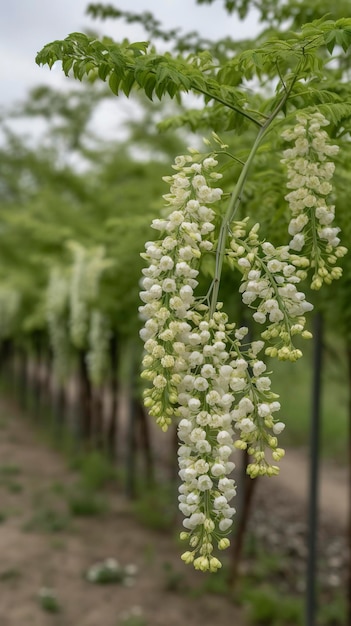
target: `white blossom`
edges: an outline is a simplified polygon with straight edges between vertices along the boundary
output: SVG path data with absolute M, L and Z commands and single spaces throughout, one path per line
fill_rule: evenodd
M 312 289 L 319 289 L 324 281 L 328 283 L 341 276 L 341 268 L 333 267 L 338 259 L 346 253 L 346 249 L 340 246 L 340 241 L 337 228 L 324 228 L 331 224 L 334 218 L 334 206 L 331 202 L 331 196 L 333 188 L 330 182 L 334 172 L 335 164 L 327 159 L 336 155 L 340 148 L 336 145 L 331 145 L 327 132 L 321 128 L 329 123 L 319 112 L 310 114 L 300 114 L 305 123 L 296 125 L 293 130 L 289 129 L 281 134 L 284 139 L 289 142 L 295 142 L 295 147 L 285 151 L 282 163 L 286 165 L 288 178 L 287 187 L 292 190 L 285 197 L 289 205 L 292 217 L 288 227 L 288 231 L 292 238 L 289 244 L 290 249 L 297 252 L 308 249 L 314 271 L 311 285 Z M 338 255 L 333 254 L 338 249 Z

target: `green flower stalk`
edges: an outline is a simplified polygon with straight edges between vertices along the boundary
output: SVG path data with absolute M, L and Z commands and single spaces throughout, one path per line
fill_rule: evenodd
M 90 323 L 88 341 L 88 345 L 87 362 L 89 377 L 95 387 L 99 387 L 102 383 L 107 372 L 108 366 L 109 343 L 111 335 L 111 331 L 109 327 L 109 320 L 100 310 L 92 310 L 90 317 Z

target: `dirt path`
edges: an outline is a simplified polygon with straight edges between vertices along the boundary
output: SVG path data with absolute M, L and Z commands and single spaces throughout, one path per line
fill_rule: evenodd
M 346 468 L 337 466 L 329 462 L 321 462 L 319 484 L 319 508 L 321 522 L 325 521 L 336 525 L 338 529 L 345 530 L 347 525 L 348 507 L 349 478 Z M 307 451 L 289 449 L 281 463 L 280 475 L 274 479 L 276 482 L 276 488 L 286 493 L 286 497 L 298 502 L 306 509 L 308 501 L 308 484 L 309 460 Z M 269 486 L 272 486 L 272 481 L 268 480 Z
M 227 599 L 207 594 L 200 590 L 204 577 L 183 565 L 179 558 L 181 547 L 166 534 L 147 529 L 136 520 L 130 502 L 114 488 L 108 495 L 109 510 L 100 517 L 82 518 L 68 518 L 66 492 L 77 480 L 76 474 L 68 469 L 65 460 L 42 442 L 32 424 L 19 416 L 16 407 L 1 402 L 0 428 L 0 626 L 119 626 L 121 613 L 136 605 L 142 607 L 146 626 L 211 626 L 215 623 L 224 626 L 247 626 L 243 614 Z M 290 520 L 295 514 L 305 519 L 307 496 L 307 459 L 303 451 L 289 450 L 283 462 L 280 478 L 262 480 L 257 491 L 258 499 L 273 511 L 278 506 Z M 336 533 L 343 533 L 347 511 L 347 477 L 345 469 L 323 465 L 321 484 L 321 522 L 331 523 Z M 84 574 L 91 565 L 106 558 L 115 558 L 124 565 L 132 563 L 139 569 L 133 586 L 91 584 L 84 579 Z M 49 614 L 42 609 L 38 600 L 38 592 L 43 586 L 55 589 L 62 608 L 59 614 Z M 172 580 L 181 580 L 182 592 L 169 590 Z
M 121 613 L 136 605 L 142 608 L 146 626 L 209 626 L 219 622 L 223 626 L 246 626 L 239 610 L 227 600 L 201 593 L 197 598 L 195 591 L 203 582 L 202 575 L 189 569 L 179 559 L 180 547 L 166 534 L 149 530 L 136 521 L 129 502 L 121 495 L 114 491 L 109 494 L 110 507 L 107 513 L 99 517 L 65 520 L 66 504 L 62 493 L 77 480 L 75 474 L 68 470 L 63 458 L 41 442 L 31 424 L 18 416 L 14 408 L 2 402 L 0 440 L 0 534 L 0 626 L 119 626 Z M 96 585 L 85 580 L 83 574 L 91 565 L 107 558 L 114 558 L 124 565 L 133 563 L 138 569 L 134 585 L 129 587 L 120 584 Z M 43 586 L 55 589 L 62 608 L 61 613 L 51 614 L 44 611 L 38 602 L 38 592 Z M 181 578 L 184 592 L 172 592 L 166 590 L 170 583 L 170 577 Z M 61 531 L 52 532 L 54 519 L 61 520 Z

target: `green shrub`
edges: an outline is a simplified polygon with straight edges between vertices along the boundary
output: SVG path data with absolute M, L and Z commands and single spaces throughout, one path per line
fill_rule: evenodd
M 138 496 L 138 498 L 133 507 L 136 515 L 141 522 L 146 526 L 155 530 L 165 530 L 170 528 L 174 521 L 176 512 L 173 495 L 168 488 L 157 486 L 152 489 L 146 490 Z
M 51 508 L 44 507 L 37 510 L 29 521 L 23 526 L 23 530 L 28 531 L 35 531 L 51 533 L 57 533 L 65 531 L 70 523 L 70 519 L 67 513 Z
M 75 516 L 97 516 L 106 513 L 108 507 L 106 499 L 85 487 L 76 486 L 68 495 L 68 505 L 71 514 Z
M 255 626 L 298 626 L 302 625 L 302 607 L 299 599 L 290 597 L 285 597 L 280 594 L 279 595 L 272 589 L 268 587 L 259 587 L 261 588 L 247 590 L 245 596 L 245 602 L 249 623 Z
M 38 596 L 39 603 L 42 609 L 47 612 L 52 613 L 57 613 L 61 611 L 61 608 L 58 599 L 55 594 L 54 590 L 44 587 L 40 589 Z
M 116 479 L 116 472 L 110 460 L 102 453 L 96 450 L 82 456 L 77 464 L 77 468 L 80 472 L 83 485 L 90 490 L 98 490 L 106 486 L 110 482 Z

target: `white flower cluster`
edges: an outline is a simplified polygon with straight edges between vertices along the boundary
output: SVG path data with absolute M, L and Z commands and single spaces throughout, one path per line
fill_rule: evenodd
M 76 242 L 70 242 L 69 246 L 73 255 L 73 261 L 70 286 L 70 329 L 71 339 L 74 346 L 79 349 L 83 349 L 87 346 L 89 330 L 89 312 L 91 308 L 98 299 L 100 279 L 105 269 L 110 266 L 111 262 L 105 257 L 105 251 L 103 247 L 100 247 L 89 250 Z
M 54 267 L 50 274 L 49 282 L 46 295 L 46 314 L 49 332 L 50 342 L 53 353 L 53 363 L 55 372 L 59 379 L 63 380 L 67 374 L 69 358 L 69 337 L 67 325 L 69 297 L 69 281 L 62 271 Z
M 328 158 L 337 154 L 337 147 L 330 145 L 323 127 L 327 122 L 320 113 L 298 116 L 298 125 L 282 134 L 286 140 L 296 142 L 292 149 L 285 151 L 283 162 L 287 165 L 290 192 L 286 197 L 293 215 L 288 228 L 292 239 L 288 245 L 277 247 L 258 238 L 258 223 L 249 230 L 248 219 L 231 224 L 222 223 L 216 257 L 216 273 L 212 288 L 212 306 L 195 296 L 202 254 L 213 251 L 216 212 L 209 206 L 221 200 L 222 190 L 214 186 L 222 175 L 212 170 L 218 163 L 212 156 L 204 158 L 196 152 L 176 158 L 174 167 L 176 174 L 164 178 L 170 185 L 170 193 L 164 196 L 168 204 L 168 214 L 162 219 L 153 220 L 152 227 L 162 233 L 160 240 L 146 243 L 146 253 L 142 255 L 149 265 L 143 272 L 140 313 L 146 324 L 140 333 L 145 345 L 142 375 L 152 386 L 144 392 L 146 405 L 163 430 L 167 430 L 174 414 L 178 419 L 180 484 L 179 507 L 185 517 L 181 537 L 189 542 L 190 549 L 181 556 L 184 561 L 203 571 L 216 571 L 222 564 L 213 554 L 214 546 L 224 550 L 229 544 L 228 534 L 235 510 L 230 504 L 237 490 L 231 475 L 234 466 L 232 455 L 235 448 L 247 450 L 252 459 L 246 471 L 253 478 L 260 475 L 272 476 L 280 472 L 276 463 L 285 453 L 276 440 L 285 425 L 274 416 L 281 406 L 271 388 L 271 381 L 264 362 L 258 358 L 259 352 L 284 360 L 296 361 L 303 353 L 293 345 L 294 336 L 312 337 L 305 327 L 305 314 L 313 308 L 299 287 L 311 265 L 315 271 L 311 287 L 317 288 L 340 276 L 341 270 L 334 265 L 346 250 L 339 246 L 338 229 L 331 226 L 335 208 L 329 203 L 334 165 Z M 243 302 L 253 310 L 253 319 L 264 327 L 259 341 L 247 342 L 248 329 L 229 324 L 221 303 L 216 302 L 224 253 L 229 264 L 239 269 L 242 275 L 240 290 Z M 231 227 L 230 248 L 225 251 L 225 229 Z M 270 450 L 272 462 L 266 458 L 266 449 Z M 299 254 L 305 247 L 309 258 Z
M 133 562 L 124 566 L 119 563 L 116 559 L 110 557 L 101 562 L 97 562 L 88 569 L 85 575 L 87 580 L 92 583 L 102 584 L 118 582 L 122 583 L 126 586 L 133 586 L 135 581 L 135 576 L 138 570 L 137 566 Z
M 222 565 L 212 554 L 215 540 L 219 549 L 227 548 L 230 542 L 224 535 L 231 526 L 235 509 L 229 504 L 236 493 L 235 483 L 229 476 L 234 468 L 234 463 L 230 460 L 234 448 L 248 449 L 254 460 L 248 467 L 248 473 L 253 477 L 264 474 L 271 476 L 279 472 L 278 466 L 272 465 L 266 460 L 264 451 L 267 446 L 271 448 L 273 459 L 278 462 L 285 453 L 278 446 L 277 438 L 270 433 L 271 428 L 275 436 L 284 428 L 284 424 L 274 419 L 272 414 L 281 408 L 276 395 L 270 391 L 271 381 L 267 375 L 262 376 L 267 366 L 256 356 L 264 345 L 263 341 L 251 342 L 244 351 L 242 341 L 249 331 L 245 327 L 235 330 L 234 325 L 229 325 L 227 315 L 218 309 L 212 317 L 201 315 L 196 321 L 196 313 L 193 318 L 194 323 L 198 322 L 198 333 L 192 333 L 194 349 L 188 356 L 188 369 L 179 386 L 177 415 L 181 418 L 178 429 L 179 438 L 182 443 L 179 449 L 179 475 L 183 482 L 180 487 L 179 508 L 185 516 L 183 524 L 188 531 L 181 534 L 181 538 L 188 540 L 192 549 L 181 555 L 186 564 L 193 562 L 195 569 L 215 571 Z M 234 428 L 241 433 L 234 445 Z M 200 337 L 201 333 L 206 333 L 207 337 Z
M 182 444 L 179 449 L 179 473 L 182 483 L 180 487 L 179 508 L 185 516 L 183 526 L 190 531 L 182 534 L 182 539 L 188 539 L 193 551 L 184 553 L 182 557 L 186 563 L 193 562 L 196 569 L 215 571 L 221 566 L 220 561 L 212 555 L 214 539 L 221 550 L 229 545 L 228 540 L 222 536 L 230 528 L 235 510 L 229 503 L 236 493 L 234 481 L 227 477 L 235 467 L 230 458 L 234 449 L 231 411 L 234 401 L 234 396 L 230 384 L 235 369 L 228 363 L 232 360 L 230 352 L 231 344 L 226 314 L 217 310 L 211 319 L 205 322 L 205 315 L 199 315 L 197 332 L 191 334 L 192 349 L 187 355 L 188 368 L 187 373 L 178 386 L 178 407 L 176 413 L 181 418 L 178 428 L 178 435 Z
M 180 509 L 185 516 L 182 538 L 189 541 L 190 549 L 181 556 L 183 560 L 201 570 L 216 571 L 222 564 L 213 554 L 214 544 L 221 550 L 229 546 L 229 539 L 225 536 L 231 526 L 235 509 L 229 504 L 237 491 L 230 475 L 234 467 L 231 457 L 235 447 L 248 450 L 254 459 L 248 469 L 250 476 L 277 474 L 278 467 L 267 462 L 264 451 L 268 446 L 272 451 L 273 460 L 278 461 L 285 452 L 278 447 L 276 435 L 285 427 L 272 416 L 280 407 L 276 395 L 270 391 L 270 378 L 264 374 L 266 367 L 256 356 L 264 346 L 264 341 L 241 344 L 248 332 L 246 328 L 234 329 L 219 302 L 212 316 L 208 306 L 195 298 L 201 254 L 212 250 L 215 212 L 206 205 L 219 201 L 222 191 L 210 185 L 222 176 L 212 171 L 218 162 L 210 156 L 201 162 L 198 156 L 189 155 L 176 158 L 176 174 L 165 179 L 171 186 L 171 192 L 165 196 L 172 210 L 166 218 L 153 221 L 153 227 L 163 233 L 163 239 L 146 243 L 146 253 L 142 255 L 149 263 L 143 274 L 141 298 L 145 304 L 139 310 L 146 323 L 140 333 L 145 345 L 142 376 L 153 385 L 144 392 L 146 405 L 163 430 L 167 429 L 173 415 L 179 418 L 179 474 L 182 481 L 179 491 Z M 282 259 L 278 270 L 274 265 L 274 252 L 267 249 L 263 257 L 270 267 L 264 293 L 258 288 L 258 296 L 263 302 L 257 307 L 270 314 L 268 300 L 276 296 L 272 284 L 288 290 L 290 285 L 296 290 L 291 270 L 287 269 L 283 285 L 271 277 L 285 274 L 282 269 L 289 263 Z M 250 280 L 261 283 L 261 276 L 256 268 L 257 235 L 254 228 L 239 250 L 240 259 L 245 260 L 245 245 L 250 246 L 249 254 L 250 268 L 257 273 L 246 282 L 248 294 Z M 278 297 L 289 302 L 291 316 L 302 325 L 301 316 L 304 305 L 292 290 Z M 282 324 L 281 316 L 271 314 L 271 324 Z M 241 436 L 234 445 L 235 432 Z M 243 272 L 250 270 L 239 262 Z M 236 236 L 245 236 L 245 228 L 243 234 L 236 232 Z
M 84 293 L 87 259 L 87 252 L 84 247 L 75 243 L 71 248 L 74 256 L 70 284 L 70 334 L 73 345 L 79 349 L 85 348 L 89 325 L 89 315 Z
M 89 377 L 93 385 L 98 387 L 102 383 L 107 370 L 108 362 L 108 356 L 109 344 L 111 333 L 109 326 L 109 319 L 100 311 L 95 309 L 91 312 L 90 319 L 90 323 L 88 341 L 87 364 Z
M 267 346 L 265 353 L 270 356 L 285 360 L 295 361 L 302 356 L 301 350 L 295 348 L 293 344 L 293 336 L 299 334 L 306 338 L 310 338 L 311 334 L 305 330 L 305 313 L 313 309 L 313 305 L 307 301 L 303 292 L 297 290 L 297 286 L 306 275 L 304 267 L 308 266 L 308 259 L 291 253 L 288 246 L 274 247 L 270 242 L 260 242 L 258 235 L 258 224 L 247 233 L 247 220 L 231 224 L 232 237 L 228 257 L 232 259 L 243 275 L 240 291 L 244 303 L 254 310 L 253 318 L 257 323 L 265 325 L 265 329 L 261 334 L 262 338 L 273 345 Z
M 340 267 L 335 267 L 335 263 L 346 253 L 346 248 L 339 246 L 340 240 L 338 236 L 340 229 L 332 226 L 335 214 L 335 207 L 331 202 L 332 186 L 331 181 L 335 168 L 334 163 L 328 159 L 336 155 L 340 148 L 336 145 L 331 145 L 328 134 L 322 127 L 330 124 L 320 112 L 309 114 L 304 113 L 296 115 L 297 123 L 293 129 L 287 129 L 282 134 L 283 139 L 290 142 L 294 141 L 294 147 L 285 150 L 281 162 L 287 166 L 288 188 L 292 190 L 284 197 L 288 201 L 292 216 L 288 230 L 292 238 L 289 244 L 290 249 L 299 252 L 304 249 L 310 253 L 311 265 L 314 269 L 314 274 L 311 285 L 312 289 L 319 289 L 323 282 L 330 284 L 333 279 L 338 279 L 341 275 L 342 271 Z
M 148 261 L 149 266 L 143 270 L 142 290 L 140 297 L 145 304 L 139 310 L 146 323 L 140 334 L 145 344 L 146 355 L 143 361 L 144 370 L 142 376 L 152 383 L 152 388 L 145 391 L 145 403 L 163 430 L 167 429 L 174 411 L 172 407 L 178 400 L 177 385 L 188 366 L 185 355 L 195 339 L 191 336 L 191 325 L 189 321 L 195 301 L 194 290 L 198 284 L 197 279 L 201 254 L 212 250 L 215 212 L 207 206 L 220 200 L 223 190 L 210 186 L 222 176 L 212 170 L 218 163 L 213 157 L 205 158 L 200 164 L 191 154 L 176 158 L 174 167 L 178 173 L 163 179 L 171 184 L 170 193 L 164 196 L 171 210 L 166 219 L 155 219 L 152 223 L 153 228 L 162 232 L 165 236 L 160 240 L 146 243 L 146 253 L 141 255 Z

